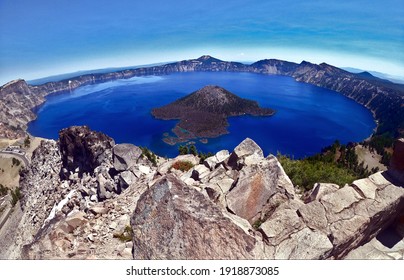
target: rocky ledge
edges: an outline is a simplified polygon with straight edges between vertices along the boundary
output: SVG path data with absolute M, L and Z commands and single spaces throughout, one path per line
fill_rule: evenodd
M 138 147 L 130 144 L 115 144 L 112 139 L 87 127 L 73 127 L 61 131 L 59 141 L 45 140 L 34 153 L 31 165 L 23 171 L 20 184 L 23 192 L 23 215 L 15 236 L 15 244 L 0 254 L 2 258 L 49 259 L 86 259 L 90 258 L 115 259 L 340 259 L 358 247 L 365 244 L 394 221 L 404 208 L 404 183 L 400 177 L 404 168 L 400 160 L 395 161 L 393 170 L 377 173 L 342 187 L 325 183 L 317 183 L 310 193 L 300 194 L 285 173 L 277 158 L 272 155 L 265 157 L 260 147 L 252 139 L 246 139 L 231 152 L 221 151 L 201 163 L 199 158 L 192 155 L 179 156 L 173 159 L 159 159 L 157 167 L 149 161 Z M 402 159 L 402 150 L 404 138 L 396 143 L 395 158 Z M 186 162 L 190 170 L 176 168 Z

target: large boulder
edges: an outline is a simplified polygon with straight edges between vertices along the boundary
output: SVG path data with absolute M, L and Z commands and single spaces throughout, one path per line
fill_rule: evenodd
M 214 155 L 205 159 L 204 164 L 205 166 L 211 170 L 215 169 L 218 165 L 226 160 L 229 156 L 229 152 L 227 150 L 223 150 L 218 152 Z
M 190 162 L 193 166 L 198 165 L 200 161 L 199 157 L 195 156 L 191 154 L 186 154 L 188 155 L 180 155 L 175 158 L 172 160 L 167 161 L 160 165 L 157 170 L 159 174 L 164 175 L 168 173 L 171 169 L 174 163 L 179 162 Z
M 74 126 L 61 130 L 59 133 L 59 146 L 64 170 L 66 170 L 64 177 L 68 177 L 70 172 L 77 173 L 81 176 L 86 172 L 92 174 L 94 169 L 102 163 L 111 161 L 111 150 L 115 143 L 113 139 L 102 133 L 90 130 L 87 126 Z
M 117 145 L 113 147 L 113 162 L 114 168 L 118 171 L 122 171 L 127 170 L 132 167 L 136 165 L 139 159 L 142 154 L 142 150 L 138 147 L 132 144 L 117 144 Z
M 120 173 L 118 178 L 120 187 L 123 189 L 125 189 L 129 187 L 131 185 L 137 181 L 137 177 L 130 171 L 125 171 L 121 173 Z
M 290 235 L 290 238 L 284 240 L 276 249 L 274 259 L 296 259 L 300 260 L 315 259 L 324 259 L 329 256 L 333 246 L 327 236 L 323 233 L 305 228 L 297 232 Z
M 335 191 L 330 188 L 332 191 L 320 196 L 317 196 L 318 200 L 314 200 L 303 206 L 298 211 L 299 215 L 309 228 L 323 233 L 329 237 L 333 247 L 329 257 L 340 259 L 347 255 L 352 250 L 369 241 L 379 233 L 390 225 L 404 209 L 404 188 L 393 184 L 386 179 L 390 176 L 385 172 L 378 172 L 368 178 L 357 180 L 350 186 L 346 186 Z
M 275 194 L 282 193 L 285 201 L 294 197 L 294 188 L 292 183 L 284 171 L 278 160 L 274 156 L 270 156 L 257 163 L 259 164 L 248 165 L 241 169 L 237 182 L 227 195 L 226 198 L 228 204 L 228 208 L 235 214 L 253 223 L 260 218 L 263 210 L 268 203 Z M 267 209 L 267 211 L 271 211 L 274 209 Z
M 241 142 L 234 150 L 231 154 L 226 161 L 227 161 L 227 165 L 233 168 L 234 169 L 240 169 L 245 165 L 246 165 L 245 161 L 248 157 L 247 163 L 252 163 L 252 159 L 255 159 L 255 161 L 258 161 L 264 158 L 263 152 L 261 148 L 258 146 L 256 142 L 249 138 L 247 138 Z
M 262 249 L 257 248 L 258 241 L 222 214 L 221 210 L 217 206 L 201 193 L 187 186 L 173 175 L 169 174 L 158 181 L 141 196 L 131 219 L 131 224 L 133 231 L 133 258 L 138 259 L 245 259 L 260 258 L 259 252 L 263 253 Z
M 306 199 L 304 199 L 306 203 L 308 203 L 315 200 L 318 200 L 323 197 L 323 196 L 336 191 L 339 189 L 339 186 L 335 184 L 323 183 L 316 183 L 310 192 L 309 191 L 305 198 Z

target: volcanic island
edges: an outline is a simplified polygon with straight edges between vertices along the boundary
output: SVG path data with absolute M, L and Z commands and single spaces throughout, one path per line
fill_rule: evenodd
M 171 145 L 197 138 L 214 138 L 228 133 L 227 128 L 229 124 L 226 118 L 230 117 L 247 115 L 256 116 L 272 116 L 275 112 L 273 109 L 260 107 L 258 102 L 242 98 L 219 86 L 213 85 L 208 85 L 188 95 L 160 108 L 154 108 L 151 113 L 155 118 L 165 120 L 173 120 L 178 119 L 180 120 L 172 130 L 177 137 L 169 136 L 166 132 L 163 139 L 166 143 Z M 202 139 L 201 142 L 206 142 L 206 139 Z

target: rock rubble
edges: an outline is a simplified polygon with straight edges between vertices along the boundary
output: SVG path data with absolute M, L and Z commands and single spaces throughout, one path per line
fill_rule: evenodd
M 395 220 L 404 208 L 404 189 L 392 172 L 380 172 L 342 187 L 325 183 L 317 183 L 309 194 L 299 195 L 275 156 L 265 156 L 259 146 L 251 139 L 246 139 L 231 152 L 221 151 L 201 163 L 198 157 L 191 155 L 180 156 L 174 159 L 158 159 L 157 168 L 143 156 L 139 148 L 130 144 L 115 144 L 112 139 L 101 133 L 91 131 L 88 127 L 72 127 L 61 131 L 59 141 L 43 141 L 38 149 L 34 152 L 31 165 L 24 170 L 21 176 L 23 214 L 14 244 L 18 258 L 37 259 L 87 259 L 92 258 L 123 259 L 127 258 L 144 259 L 342 259 L 356 248 L 368 242 Z M 180 171 L 172 167 L 175 161 L 190 161 L 194 166 L 188 171 Z

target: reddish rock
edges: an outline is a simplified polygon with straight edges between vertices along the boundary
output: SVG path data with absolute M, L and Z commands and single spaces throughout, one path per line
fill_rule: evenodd
M 140 197 L 136 209 L 132 215 L 131 224 L 133 231 L 133 255 L 135 259 L 243 259 L 262 258 L 257 254 L 256 246 L 257 242 L 254 237 L 247 234 L 228 218 L 224 216 L 219 208 L 200 192 L 188 187 L 181 181 L 171 174 L 162 178 Z M 262 248 L 258 252 L 263 253 Z

